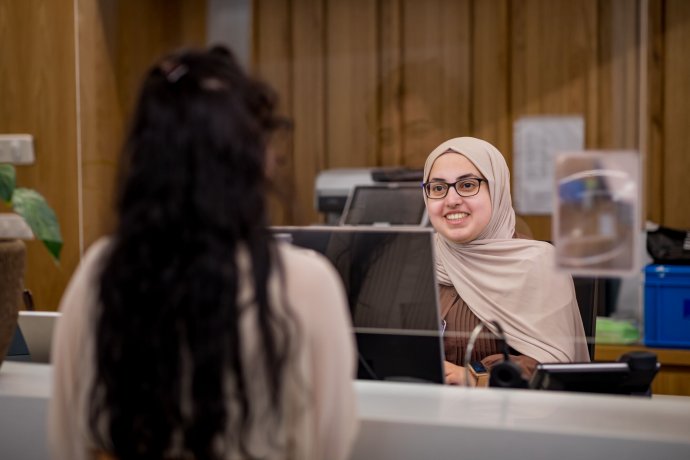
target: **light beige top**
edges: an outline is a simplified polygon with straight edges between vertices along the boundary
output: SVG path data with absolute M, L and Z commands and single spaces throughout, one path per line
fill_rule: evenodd
M 434 162 L 449 150 L 463 155 L 472 162 L 488 182 L 492 211 L 490 221 L 474 241 L 466 243 L 457 243 L 448 240 L 440 234 L 436 235 L 437 274 L 439 283 L 454 287 L 473 312 L 492 333 L 498 332 L 490 321 L 497 321 L 505 331 L 506 341 L 511 347 L 541 363 L 589 361 L 586 339 L 571 276 L 554 271 L 554 248 L 546 242 L 515 238 L 515 214 L 512 206 L 509 171 L 503 155 L 490 143 L 471 137 L 461 137 L 448 140 L 437 147 L 427 158 L 424 170 L 424 180 L 427 181 Z
M 286 296 L 301 329 L 299 358 L 289 366 L 296 378 L 287 378 L 284 384 L 284 418 L 282 423 L 265 422 L 255 423 L 250 427 L 249 446 L 252 453 L 263 458 L 328 459 L 343 459 L 348 457 L 357 429 L 356 398 L 353 382 L 356 355 L 345 293 L 338 275 L 325 258 L 313 252 L 278 243 L 278 250 L 285 270 Z M 110 244 L 104 239 L 95 243 L 88 251 L 66 290 L 60 305 L 62 316 L 55 333 L 53 345 L 54 379 L 49 418 L 49 433 L 53 458 L 75 460 L 92 458 L 94 446 L 87 427 L 89 396 L 94 376 L 93 349 L 95 318 L 99 305 L 97 301 L 97 279 L 105 250 Z M 244 362 L 249 380 L 254 383 L 248 388 L 252 414 L 272 412 L 263 382 L 263 366 L 255 366 L 258 343 L 256 309 L 249 304 L 242 317 Z M 271 454 L 267 448 L 270 438 L 288 444 L 286 451 Z M 274 273 L 269 282 L 269 295 L 275 295 L 275 288 L 280 285 Z M 240 300 L 247 297 L 247 278 L 240 279 Z M 226 458 L 239 458 L 239 453 L 228 445 Z M 247 258 L 239 256 L 239 267 L 248 273 Z M 231 410 L 234 402 L 228 401 L 227 408 Z

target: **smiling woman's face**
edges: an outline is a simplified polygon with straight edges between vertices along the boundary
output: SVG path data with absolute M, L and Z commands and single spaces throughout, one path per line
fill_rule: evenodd
M 446 197 L 439 199 L 427 199 L 427 205 L 428 215 L 431 223 L 438 232 L 449 240 L 456 243 L 467 243 L 473 241 L 484 229 L 490 220 L 492 211 L 491 201 L 487 183 L 482 180 L 478 194 L 470 197 L 461 197 L 454 188 L 449 189 Z M 448 152 L 437 158 L 432 167 L 427 181 L 441 181 L 449 183 L 453 183 L 460 179 L 469 178 L 484 178 L 475 166 L 463 155 L 453 152 Z

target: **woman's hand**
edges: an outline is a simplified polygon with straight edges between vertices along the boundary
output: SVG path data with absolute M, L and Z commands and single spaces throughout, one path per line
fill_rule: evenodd
M 466 371 L 464 367 L 445 361 L 444 364 L 445 376 L 446 384 L 453 385 L 465 385 L 466 379 Z M 476 382 L 474 378 L 469 374 L 469 386 L 476 386 Z

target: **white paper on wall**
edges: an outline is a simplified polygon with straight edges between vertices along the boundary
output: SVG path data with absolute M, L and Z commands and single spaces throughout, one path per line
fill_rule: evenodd
M 552 194 L 554 159 L 559 152 L 570 151 L 580 151 L 584 149 L 584 120 L 582 116 L 528 116 L 517 119 L 514 125 L 513 175 L 514 182 L 513 203 L 517 214 L 536 215 L 550 215 L 553 209 Z

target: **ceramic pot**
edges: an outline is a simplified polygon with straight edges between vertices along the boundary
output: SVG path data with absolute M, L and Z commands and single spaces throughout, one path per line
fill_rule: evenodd
M 26 247 L 22 240 L 0 240 L 0 367 L 3 362 L 14 334 L 17 323 L 18 313 L 21 303 L 26 257 Z

